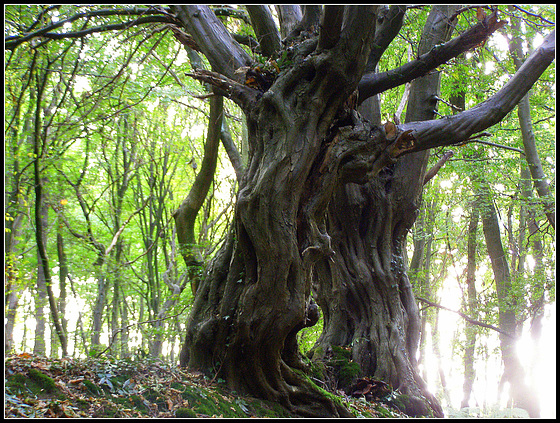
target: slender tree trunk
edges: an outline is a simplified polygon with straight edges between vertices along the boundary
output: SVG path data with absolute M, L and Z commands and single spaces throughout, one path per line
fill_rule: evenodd
M 91 339 L 92 348 L 100 345 L 100 336 L 102 331 L 103 311 L 105 306 L 106 296 L 106 279 L 104 265 L 105 258 L 100 253 L 97 260 L 94 264 L 97 284 L 96 298 L 92 312 L 93 318 L 93 323 Z
M 59 223 L 57 230 L 57 251 L 59 267 L 59 287 L 60 291 L 58 303 L 58 307 L 61 317 L 61 323 L 64 333 L 67 333 L 67 325 L 68 321 L 65 317 L 66 313 L 67 289 L 68 262 L 65 250 L 64 240 L 61 226 Z
M 486 244 L 492 265 L 495 280 L 499 311 L 499 326 L 501 330 L 509 334 L 509 336 L 500 333 L 500 343 L 504 368 L 504 380 L 510 383 L 510 394 L 515 406 L 526 409 L 531 417 L 538 417 L 540 413 L 537 400 L 534 393 L 525 383 L 525 372 L 516 351 L 517 326 L 516 315 L 516 301 L 512 294 L 511 275 L 502 244 L 497 214 L 487 181 L 481 180 L 481 187 L 477 195 L 481 205 L 481 213 Z
M 555 202 L 554 197 L 546 180 L 542 165 L 536 146 L 536 142 L 534 132 L 532 127 L 530 103 L 530 93 L 527 93 L 521 100 L 518 105 L 518 116 L 522 134 L 523 148 L 525 156 L 533 181 L 534 186 L 544 206 L 545 213 L 549 222 L 554 229 L 555 227 Z M 521 38 L 521 25 L 519 20 L 512 20 L 513 29 L 517 34 L 509 41 L 509 49 L 512 54 L 516 70 L 522 67 L 524 57 Z M 514 6 L 509 6 L 510 10 L 514 10 Z
M 40 255 L 37 251 L 37 260 L 38 264 L 37 273 L 35 304 L 35 333 L 33 355 L 46 356 L 46 339 L 45 335 L 46 323 L 44 308 L 47 303 L 47 297 L 45 277 Z M 46 216 L 47 210 L 43 206 L 41 218 L 46 228 Z
M 477 315 L 476 304 L 477 300 L 476 285 L 476 260 L 477 238 L 477 232 L 479 216 L 478 206 L 476 202 L 472 203 L 469 219 L 467 242 L 467 273 L 466 277 L 467 291 L 467 298 L 465 310 L 468 315 L 474 319 L 477 319 Z M 463 362 L 464 362 L 464 372 L 463 395 L 461 403 L 461 408 L 468 407 L 476 374 L 474 366 L 475 361 L 476 329 L 474 326 L 467 324 L 465 328 L 466 339 Z

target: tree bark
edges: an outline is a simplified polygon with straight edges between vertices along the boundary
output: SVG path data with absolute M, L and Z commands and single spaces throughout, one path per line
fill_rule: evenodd
M 416 358 L 421 322 L 411 285 L 407 275 L 407 264 L 403 253 L 406 234 L 416 219 L 428 156 L 426 151 L 407 156 L 384 169 L 374 180 L 363 186 L 346 185 L 337 192 L 329 208 L 328 231 L 332 238 L 335 254 L 332 260 L 323 260 L 316 264 L 317 301 L 324 313 L 324 329 L 314 349 L 320 359 L 334 346 L 351 346 L 353 359 L 360 365 L 361 374 L 382 379 L 410 397 L 406 411 L 412 415 L 429 415 L 444 416 L 439 403 L 429 392 L 418 371 Z M 432 120 L 438 103 L 434 98 L 439 92 L 439 72 L 413 81 L 407 112 L 406 121 Z M 446 18 L 455 10 L 437 6 L 431 12 L 423 32 L 420 53 L 425 52 L 449 38 L 451 28 Z
M 309 323 L 308 308 L 311 289 L 309 275 L 311 256 L 318 250 L 328 252 L 327 243 L 317 221 L 326 207 L 324 197 L 329 194 L 330 186 L 322 185 L 316 170 L 321 164 L 323 144 L 330 126 L 343 103 L 355 88 L 366 61 L 374 16 L 372 7 L 351 8 L 345 16 L 346 24 L 335 45 L 328 49 L 320 49 L 315 56 L 278 79 L 274 84 L 251 109 L 246 109 L 249 140 L 249 163 L 238 194 L 233 227 L 224 245 L 210 265 L 207 276 L 200 286 L 188 321 L 186 339 L 181 359 L 182 364 L 208 372 L 219 372 L 231 388 L 279 402 L 296 414 L 311 416 L 350 416 L 345 408 L 323 395 L 301 372 L 303 364 L 298 354 L 296 333 Z M 343 49 L 351 54 L 345 57 L 340 55 Z
M 526 74 L 527 65 L 542 72 L 554 57 L 554 41 L 547 37 L 544 50 L 532 57 L 507 87 L 482 106 L 448 119 L 410 122 L 403 125 L 372 125 L 347 106 L 346 101 L 355 90 L 368 60 L 375 30 L 374 8 L 363 6 L 346 7 L 339 29 L 339 14 L 332 8 L 320 22 L 318 39 L 304 39 L 313 33 L 298 29 L 301 42 L 295 46 L 292 66 L 280 72 L 269 89 L 256 90 L 238 82 L 231 75 L 240 64 L 238 52 L 230 52 L 231 63 L 214 58 L 213 44 L 224 41 L 223 30 L 190 22 L 198 17 L 183 5 L 185 26 L 198 31 L 193 37 L 205 40 L 204 53 L 208 56 L 214 71 L 196 71 L 192 76 L 219 88 L 245 111 L 248 126 L 249 162 L 238 193 L 232 229 L 220 251 L 213 259 L 199 288 L 189 319 L 180 363 L 224 378 L 231 388 L 279 402 L 300 415 L 347 415 L 345 410 L 321 395 L 297 370 L 303 368 L 298 352 L 296 334 L 300 329 L 316 322 L 316 310 L 310 299 L 312 274 L 331 272 L 322 289 L 338 292 L 349 279 L 354 298 L 344 299 L 344 310 L 331 311 L 355 316 L 342 321 L 359 323 L 376 315 L 377 330 L 345 328 L 336 333 L 365 333 L 366 342 L 358 336 L 354 345 L 363 368 L 373 368 L 410 396 L 408 412 L 414 415 L 444 414 L 418 374 L 415 356 L 419 329 L 418 310 L 406 272 L 404 245 L 406 233 L 416 217 L 419 194 L 423 185 L 427 154 L 423 151 L 436 146 L 453 144 L 501 120 L 519 99 L 519 90 L 528 89 L 538 76 Z M 419 82 L 415 101 L 411 96 L 409 109 L 418 113 L 407 119 L 432 119 L 437 104 L 430 81 L 436 73 Z M 340 233 L 349 218 L 355 222 L 348 232 Z M 368 298 L 373 305 L 360 311 L 363 298 Z M 341 260 L 360 257 L 354 266 Z M 418 151 L 417 156 L 397 157 Z M 352 337 L 335 341 L 351 343 Z M 208 9 L 196 6 L 201 13 Z M 334 236 L 342 240 L 338 246 Z M 352 269 L 345 274 L 338 270 Z
M 479 216 L 478 204 L 475 202 L 472 203 L 469 219 L 467 245 L 467 273 L 466 277 L 467 291 L 467 303 L 465 309 L 466 313 L 473 318 L 477 320 L 477 314 L 476 305 L 477 301 L 476 284 L 476 260 L 477 238 L 477 231 Z M 466 325 L 465 329 L 466 337 L 466 343 L 463 360 L 464 364 L 463 398 L 461 402 L 461 408 L 468 407 L 476 374 L 474 366 L 475 357 L 476 335 L 476 329 L 472 326 Z
M 517 328 L 516 313 L 516 300 L 511 296 L 512 288 L 510 271 L 502 244 L 497 214 L 488 184 L 484 179 L 480 178 L 481 187 L 477 193 L 478 201 L 480 202 L 483 227 L 487 250 L 490 257 L 495 280 L 499 312 L 499 325 L 500 329 L 512 335 L 511 337 L 500 334 L 500 343 L 504 368 L 504 380 L 510 382 L 510 394 L 516 406 L 526 409 L 531 417 L 538 417 L 540 413 L 537 400 L 533 391 L 529 389 L 524 380 L 525 372 L 515 349 L 517 337 L 515 336 Z

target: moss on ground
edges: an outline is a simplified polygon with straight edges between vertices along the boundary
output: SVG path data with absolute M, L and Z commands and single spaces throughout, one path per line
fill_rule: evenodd
M 57 389 L 56 385 L 53 379 L 39 371 L 31 367 L 28 372 L 30 377 L 42 391 L 43 390 L 48 393 L 54 393 Z
M 55 394 L 54 397 L 60 397 L 57 387 L 53 379 L 39 371 L 33 368 L 28 369 L 27 376 L 23 373 L 16 373 L 11 375 L 6 378 L 6 386 L 15 393 L 21 395 L 31 395 L 37 397 L 41 397 L 50 394 Z
M 43 418 L 48 417 L 146 418 L 179 417 L 183 418 L 206 417 L 246 418 L 250 417 L 289 418 L 294 416 L 280 404 L 236 393 L 227 389 L 223 383 L 212 382 L 201 374 L 193 374 L 183 369 L 163 363 L 145 360 L 133 362 L 122 360 L 94 359 L 50 359 L 28 355 L 11 357 L 5 359 L 6 400 L 5 417 Z M 310 389 L 314 389 L 341 405 L 352 399 L 338 397 L 317 386 L 303 371 L 300 376 L 309 382 Z M 370 406 L 363 404 L 359 413 L 355 413 L 356 417 L 375 417 Z
M 84 385 L 89 392 L 96 396 L 98 396 L 102 395 L 102 390 L 95 384 L 89 380 L 85 379 L 83 382 Z

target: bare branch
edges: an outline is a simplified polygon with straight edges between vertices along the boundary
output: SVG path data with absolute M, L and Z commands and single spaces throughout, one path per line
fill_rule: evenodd
M 476 46 L 482 42 L 494 32 L 505 24 L 505 21 L 497 21 L 496 11 L 484 20 L 454 39 L 444 44 L 435 47 L 427 53 L 423 54 L 416 60 L 408 63 L 398 68 L 379 74 L 371 73 L 364 75 L 359 85 L 359 101 L 360 103 L 371 96 L 403 84 L 424 75 L 430 71 L 447 62 L 447 61 Z
M 142 206 L 141 206 L 132 213 L 121 226 L 114 235 L 112 240 L 110 244 L 104 252 L 105 256 L 108 256 L 114 247 L 116 246 L 118 239 L 131 219 L 143 209 L 144 209 L 152 197 L 151 196 L 146 199 L 146 200 Z
M 252 25 L 261 48 L 261 53 L 265 56 L 270 58 L 281 49 L 280 35 L 277 28 L 268 5 L 247 5 L 246 7 L 251 19 Z
M 478 139 L 470 139 L 465 142 L 459 145 L 464 145 L 475 142 L 490 146 L 491 146 L 503 149 L 517 152 L 523 155 L 525 155 L 524 151 L 521 149 L 516 148 L 486 141 L 485 141 Z
M 424 185 L 432 179 L 439 171 L 448 160 L 453 156 L 454 152 L 452 151 L 446 151 L 442 157 L 438 161 L 428 172 L 426 172 L 423 183 Z
M 218 88 L 223 91 L 225 95 L 246 111 L 257 101 L 261 93 L 257 90 L 241 84 L 218 73 L 201 69 L 196 71 L 193 73 L 186 73 L 186 75 L 210 84 Z
M 547 23 L 551 25 L 555 25 L 555 23 L 546 19 L 539 14 L 535 14 L 524 9 L 516 5 L 513 5 L 513 7 L 526 14 L 531 16 L 536 17 Z
M 481 322 L 477 320 L 471 318 L 462 312 L 453 310 L 441 305 L 419 297 L 416 297 L 416 299 L 429 305 L 444 310 L 452 312 L 457 314 L 470 323 L 478 326 L 487 328 L 498 332 L 511 338 L 515 338 L 514 336 L 506 332 L 495 326 Z
M 527 59 L 523 65 L 501 90 L 484 102 L 466 111 L 441 119 L 419 122 L 411 122 L 399 126 L 399 131 L 412 130 L 416 140 L 415 147 L 407 152 L 414 152 L 436 147 L 455 144 L 466 141 L 472 136 L 494 125 L 503 119 L 519 102 L 539 78 L 554 59 L 555 53 L 555 30 L 544 39 L 541 46 L 536 49 Z
M 22 36 L 18 35 L 5 37 L 5 50 L 12 50 L 23 43 L 37 37 L 43 37 L 49 39 L 53 39 L 76 38 L 83 37 L 92 33 L 99 32 L 125 29 L 137 25 L 162 22 L 173 24 L 174 20 L 170 15 L 160 16 L 163 12 L 160 10 L 152 8 L 134 8 L 132 9 L 106 9 L 75 14 L 71 17 Z M 121 23 L 101 25 L 79 31 L 74 31 L 59 33 L 53 31 L 61 27 L 65 24 L 80 19 L 90 19 L 94 17 L 105 16 L 122 16 L 139 15 L 154 15 L 152 16 L 142 16 L 136 19 Z

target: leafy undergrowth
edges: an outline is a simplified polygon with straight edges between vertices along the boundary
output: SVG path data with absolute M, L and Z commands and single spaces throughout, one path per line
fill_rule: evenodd
M 221 380 L 213 381 L 201 374 L 189 372 L 157 360 L 71 359 L 48 359 L 24 353 L 19 355 L 7 357 L 5 361 L 5 418 L 29 417 L 34 418 L 53 417 L 139 418 L 168 417 L 292 417 L 289 412 L 278 404 L 238 394 L 227 389 Z M 350 398 L 343 395 L 341 398 L 356 417 L 403 417 L 381 403 L 368 402 L 363 398 Z

